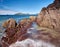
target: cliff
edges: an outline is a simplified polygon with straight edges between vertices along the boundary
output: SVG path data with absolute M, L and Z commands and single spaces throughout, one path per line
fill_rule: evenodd
M 38 16 L 37 17 L 37 24 L 40 26 L 48 28 L 53 29 L 60 32 L 60 0 L 55 0 L 53 3 L 42 9 Z

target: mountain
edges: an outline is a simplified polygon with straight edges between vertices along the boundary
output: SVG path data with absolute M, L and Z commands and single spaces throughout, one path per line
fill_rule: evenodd
M 33 15 L 31 16 L 36 15 L 37 16 L 39 14 L 30 14 L 26 13 L 28 14 L 22 13 L 17 13 L 14 15 Z
M 26 15 L 23 13 L 17 13 L 14 15 Z

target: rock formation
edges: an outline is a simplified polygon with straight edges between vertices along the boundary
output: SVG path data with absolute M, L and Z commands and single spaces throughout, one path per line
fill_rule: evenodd
M 3 27 L 6 28 L 12 28 L 16 27 L 17 24 L 15 20 L 11 18 L 9 19 L 2 24 Z
M 43 8 L 37 17 L 37 23 L 39 26 L 48 28 L 53 29 L 60 32 L 60 0 L 55 0 L 54 3 L 51 4 L 47 7 Z
M 33 22 L 29 19 L 25 19 L 21 20 L 19 24 L 15 26 L 14 27 L 13 22 L 15 25 L 15 21 L 11 19 L 9 23 L 8 21 L 10 20 L 7 21 L 8 24 L 9 26 L 6 25 L 2 27 L 5 27 L 6 26 L 5 34 L 2 38 L 1 40 L 2 44 L 2 47 L 7 47 L 11 44 L 17 41 L 17 40 L 21 41 L 27 38 L 28 38 L 29 35 L 27 33 L 27 29 L 31 27 L 32 23 Z M 10 25 L 10 22 L 13 24 Z M 13 26 L 12 28 L 11 25 Z M 12 20 L 13 21 L 11 21 L 11 20 Z M 5 23 L 4 22 L 4 24 L 5 24 Z
M 30 16 L 30 20 L 33 22 L 35 22 L 36 21 L 36 17 L 34 16 Z

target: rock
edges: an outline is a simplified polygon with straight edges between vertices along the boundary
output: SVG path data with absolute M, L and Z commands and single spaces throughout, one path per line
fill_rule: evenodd
M 17 32 L 17 28 L 7 28 L 5 31 L 7 37 L 11 37 L 15 35 L 14 34 Z
M 27 30 L 29 28 L 32 26 L 32 22 L 31 23 L 29 19 L 24 19 L 22 21 L 20 21 L 20 23 L 18 23 L 18 25 L 13 28 L 12 27 L 7 27 L 6 30 L 4 31 L 5 32 L 5 35 L 2 37 L 1 41 L 2 41 L 2 44 L 4 46 L 4 45 L 7 46 L 13 43 L 15 43 L 18 39 L 19 41 L 25 40 L 26 38 L 28 38 L 29 35 L 27 34 Z M 5 42 L 3 43 L 3 41 Z M 14 22 L 14 21 L 13 21 Z M 6 44 L 7 43 L 7 44 Z M 8 44 L 8 45 L 7 45 Z
M 25 24 L 23 23 L 27 22 L 27 19 L 24 19 L 20 21 L 20 24 Z
M 32 22 L 30 22 L 30 19 L 24 19 L 22 20 L 21 20 L 17 27 L 18 27 L 18 31 L 14 36 L 15 40 L 17 40 L 21 41 L 27 38 L 28 37 L 27 30 L 29 28 L 32 26 Z
M 34 16 L 30 16 L 30 18 L 31 22 L 35 22 L 36 21 L 36 17 Z
M 6 28 L 12 28 L 16 27 L 17 24 L 15 20 L 11 18 L 12 19 L 9 19 L 2 24 L 3 27 Z
M 37 23 L 39 26 L 48 28 L 53 29 L 57 31 L 60 31 L 60 6 L 59 8 L 60 4 L 60 0 L 55 0 L 54 3 L 51 4 L 47 7 L 42 9 L 38 16 L 37 17 Z M 56 4 L 56 5 L 55 6 L 55 4 Z M 56 7 L 57 7 L 57 8 L 56 9 Z
M 24 19 L 20 21 L 18 25 L 18 27 L 23 28 L 27 27 L 26 28 L 26 29 L 30 27 L 31 27 L 31 26 L 33 22 L 29 19 Z
M 2 47 L 1 42 L 0 40 L 0 47 Z

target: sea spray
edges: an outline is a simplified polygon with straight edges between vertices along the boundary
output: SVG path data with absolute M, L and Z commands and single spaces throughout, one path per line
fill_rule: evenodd
M 13 44 L 12 44 L 8 47 L 55 47 L 53 44 L 45 42 L 42 40 L 38 40 L 38 41 L 31 39 L 28 38 L 28 39 L 22 41 L 18 41 Z

